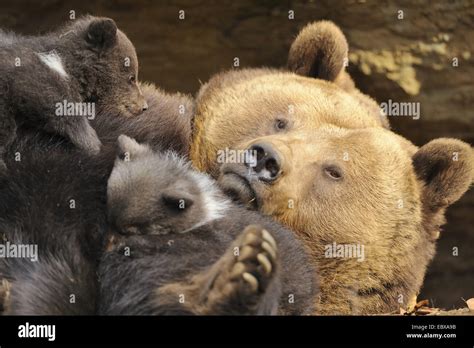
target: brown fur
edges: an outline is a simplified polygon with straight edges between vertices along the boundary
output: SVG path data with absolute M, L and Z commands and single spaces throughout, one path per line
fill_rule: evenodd
M 234 71 L 218 75 L 203 87 L 198 95 L 190 155 L 195 167 L 218 177 L 222 186 L 250 208 L 256 208 L 291 227 L 305 243 L 321 276 L 321 296 L 316 300 L 319 314 L 360 314 L 388 312 L 407 305 L 420 289 L 427 266 L 435 251 L 435 245 L 445 208 L 456 200 L 468 189 L 473 177 L 473 154 L 468 144 L 452 139 L 438 139 L 418 149 L 408 141 L 385 129 L 387 119 L 374 114 L 373 101 L 356 90 L 346 72 L 333 73 L 341 66 L 316 55 L 325 67 L 307 69 L 308 50 L 300 47 L 308 38 L 299 42 L 297 38 L 290 52 L 289 67 L 297 72 L 324 71 L 323 76 L 332 79 L 337 76 L 333 82 L 300 76 L 288 72 L 266 69 Z M 252 144 L 266 143 L 279 157 L 281 167 L 279 177 L 273 183 L 264 183 L 244 164 L 217 164 L 216 151 L 226 149 L 248 149 Z M 358 244 L 365 246 L 365 261 L 324 257 L 325 246 L 334 242 L 341 244 Z M 344 177 L 337 185 L 327 180 L 324 168 L 334 164 L 342 168 Z M 308 32 L 317 32 L 318 26 L 314 25 L 303 31 L 299 38 L 309 36 Z M 287 123 L 283 129 L 275 127 L 282 119 Z M 453 152 L 459 152 L 459 161 L 452 161 Z M 315 40 L 315 44 L 329 40 Z M 323 47 L 321 52 L 331 52 Z M 342 160 L 346 154 L 349 161 Z
M 193 142 L 191 149 L 191 157 L 197 168 L 217 176 L 218 170 L 215 164 L 215 152 L 238 142 L 275 132 L 275 126 L 280 119 L 289 122 L 283 132 L 317 129 L 323 124 L 328 123 L 347 128 L 380 127 L 388 128 L 388 122 L 375 101 L 358 90 L 344 69 L 344 59 L 347 55 L 347 43 L 344 36 L 337 26 L 330 22 L 323 21 L 313 23 L 305 27 L 297 37 L 291 47 L 289 52 L 288 65 L 290 72 L 266 68 L 235 70 L 215 75 L 208 83 L 203 85 L 197 96 L 197 108 L 194 121 Z
M 250 140 L 256 137 L 277 132 L 276 125 L 279 120 L 287 120 L 287 127 L 282 133 L 317 129 L 322 125 L 328 123 L 347 128 L 380 127 L 384 126 L 380 118 L 375 118 L 360 100 L 330 82 L 303 77 L 287 72 L 268 69 L 248 69 L 240 71 L 232 71 L 215 76 L 204 86 L 197 99 L 191 154 L 194 165 L 199 169 L 210 173 L 215 176 L 219 173 L 216 163 L 216 151 L 228 147 L 245 140 Z
M 258 209 L 265 214 L 273 216 L 279 221 L 292 228 L 308 247 L 321 276 L 321 296 L 317 301 L 318 313 L 327 314 L 345 313 L 360 314 L 389 312 L 408 305 L 408 301 L 418 293 L 428 264 L 433 257 L 440 225 L 444 222 L 444 209 L 460 197 L 468 188 L 473 176 L 474 160 L 471 148 L 463 142 L 451 139 L 436 139 L 418 150 L 406 140 L 386 130 L 375 128 L 351 130 L 328 126 L 310 133 L 304 131 L 294 134 L 279 134 L 258 138 L 247 144 L 241 144 L 241 148 L 248 148 L 253 144 L 266 144 L 279 155 L 282 173 L 274 183 L 268 184 L 245 174 L 248 169 L 244 164 L 223 165 L 224 172 L 237 173 L 248 180 L 255 197 L 242 191 L 239 198 L 244 202 L 256 199 Z M 365 249 L 365 260 L 329 258 L 325 254 L 325 247 L 333 243 L 363 245 Z M 324 167 L 334 165 L 343 168 L 343 180 L 334 183 L 325 176 Z M 229 184 L 223 174 L 220 180 L 225 190 Z M 459 161 L 452 161 L 453 152 L 459 152 Z M 348 153 L 348 161 L 343 160 L 344 152 Z
M 304 76 L 319 78 L 330 81 L 334 81 L 344 68 L 344 64 L 348 54 L 348 45 L 344 35 L 336 25 L 328 21 L 320 21 L 306 26 L 301 31 L 292 44 L 289 52 L 288 63 L 288 68 L 298 74 Z
M 124 134 L 133 137 L 142 143 L 146 143 L 156 149 L 167 149 L 175 151 L 184 156 L 188 155 L 189 147 L 191 136 L 191 121 L 194 110 L 194 101 L 190 96 L 177 93 L 171 94 L 167 93 L 153 84 L 143 82 L 138 85 L 144 96 L 149 108 L 140 115 L 136 117 L 129 117 L 128 113 L 116 112 L 116 105 L 107 105 L 102 108 L 96 118 L 90 122 L 104 145 L 103 151 L 115 152 L 116 141 L 119 135 Z
M 302 29 L 292 44 L 289 53 L 287 66 L 289 70 L 294 72 L 299 75 L 304 76 L 322 79 L 333 82 L 356 98 L 366 106 L 375 117 L 379 117 L 380 109 L 373 99 L 358 90 L 350 77 L 345 70 L 345 67 L 348 63 L 348 45 L 345 37 L 341 30 L 333 23 L 329 21 L 320 21 L 309 24 Z M 379 119 L 383 122 L 384 127 L 389 128 L 388 120 L 383 117 Z

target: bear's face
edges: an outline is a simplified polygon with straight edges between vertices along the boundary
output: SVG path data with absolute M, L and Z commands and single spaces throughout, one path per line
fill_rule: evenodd
M 217 75 L 202 87 L 198 95 L 194 125 L 193 140 L 190 152 L 193 163 L 197 168 L 214 176 L 218 176 L 217 152 L 229 148 L 239 147 L 242 143 L 256 138 L 273 134 L 316 130 L 323 125 L 330 124 L 350 129 L 370 127 L 388 127 L 388 122 L 376 102 L 356 89 L 351 79 L 344 69 L 347 62 L 348 45 L 344 36 L 338 27 L 326 20 L 307 25 L 297 37 L 290 48 L 288 60 L 288 71 L 267 69 L 239 69 Z
M 122 114 L 130 116 L 136 115 L 149 108 L 138 84 L 138 61 L 136 51 L 133 45 L 126 35 L 118 29 L 114 21 L 108 18 L 86 16 L 63 28 L 62 33 L 63 38 L 61 42 L 65 52 L 72 51 L 74 64 L 70 63 L 68 67 L 79 82 L 87 99 L 99 102 L 102 109 L 119 110 Z
M 259 137 L 243 145 L 241 150 L 246 150 L 252 160 L 245 163 L 228 163 L 221 166 L 220 184 L 226 191 L 251 208 L 258 209 L 264 213 L 275 217 L 296 231 L 315 240 L 333 242 L 344 231 L 346 240 L 353 238 L 359 243 L 375 244 L 398 232 L 393 229 L 397 224 L 411 225 L 413 231 L 421 222 L 420 186 L 413 168 L 410 154 L 416 150 L 408 141 L 384 129 L 372 128 L 352 130 L 333 126 L 324 126 L 312 131 L 302 131 Z
M 293 229 L 304 241 L 320 271 L 323 294 L 321 312 L 357 312 L 368 313 L 393 310 L 398 303 L 397 295 L 407 299 L 419 290 L 427 264 L 434 255 L 434 241 L 438 238 L 440 225 L 444 224 L 444 210 L 467 190 L 474 176 L 474 154 L 469 145 L 454 139 L 437 139 L 418 149 L 404 138 L 382 128 L 348 129 L 327 125 L 311 132 L 305 131 L 259 137 L 246 143 L 239 149 L 247 154 L 245 163 L 224 163 L 220 169 L 219 184 L 223 190 L 251 209 L 257 209 Z M 362 248 L 362 254 L 353 259 L 328 257 L 327 247 L 334 244 Z M 337 301 L 346 303 L 336 305 Z
M 221 216 L 226 208 L 228 201 L 219 193 L 212 180 L 204 174 L 193 171 L 187 163 L 172 152 L 164 154 L 154 152 L 146 145 L 139 144 L 133 139 L 121 134 L 118 139 L 118 157 L 108 181 L 107 200 L 109 223 L 119 232 L 123 234 L 156 234 L 183 233 L 198 227 Z
M 138 61 L 135 49 L 125 34 L 118 30 L 117 33 L 117 43 L 104 57 L 110 64 L 107 68 L 107 73 L 99 83 L 97 92 L 102 105 L 109 104 L 120 111 L 124 115 L 134 116 L 139 114 L 147 109 L 148 105 L 138 84 Z
M 382 126 L 381 118 L 373 115 L 358 99 L 335 85 L 326 81 L 308 78 L 285 72 L 246 70 L 228 73 L 220 79 L 231 79 L 234 74 L 234 82 L 219 81 L 219 75 L 205 90 L 198 101 L 195 123 L 195 130 L 193 146 L 191 150 L 194 163 L 200 169 L 209 172 L 214 176 L 219 172 L 216 165 L 218 152 L 228 148 L 239 148 L 243 143 L 259 137 L 275 134 L 290 136 L 303 131 L 316 131 L 325 124 L 331 124 L 349 129 Z M 246 80 L 237 80 L 244 75 Z

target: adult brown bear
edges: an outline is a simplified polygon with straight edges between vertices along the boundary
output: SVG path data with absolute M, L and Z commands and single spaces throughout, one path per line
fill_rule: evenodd
M 315 300 L 320 314 L 361 314 L 390 312 L 404 306 L 418 294 L 428 264 L 433 257 L 440 226 L 444 223 L 444 209 L 460 198 L 472 182 L 474 161 L 471 146 L 455 139 L 437 139 L 419 148 L 386 129 L 388 125 L 374 101 L 357 90 L 343 69 L 347 46 L 343 35 L 336 26 L 328 22 L 318 22 L 304 28 L 291 47 L 288 66 L 293 72 L 268 69 L 250 69 L 219 74 L 202 87 L 197 99 L 191 154 L 194 165 L 218 178 L 222 188 L 251 209 L 257 209 L 292 228 L 305 243 L 319 272 L 321 283 L 321 296 Z M 220 156 L 229 149 L 242 150 L 244 160 L 231 163 L 228 156 Z

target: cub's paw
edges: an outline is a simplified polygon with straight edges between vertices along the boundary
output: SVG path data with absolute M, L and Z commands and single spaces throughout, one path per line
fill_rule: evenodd
M 276 268 L 277 256 L 277 246 L 275 240 L 268 231 L 258 226 L 253 225 L 246 228 L 238 241 L 238 245 L 234 247 L 232 251 L 234 256 L 234 263 L 230 272 L 230 281 L 240 283 L 239 286 L 246 292 L 255 293 L 260 292 L 264 292 L 266 287 L 273 276 Z
M 232 248 L 221 259 L 222 262 L 220 271 L 216 277 L 208 295 L 209 301 L 228 307 L 229 313 L 240 313 L 256 314 L 258 311 L 258 306 L 266 292 L 270 283 L 275 277 L 278 262 L 277 247 L 275 240 L 268 231 L 259 226 L 251 225 L 245 229 L 242 235 L 237 238 Z

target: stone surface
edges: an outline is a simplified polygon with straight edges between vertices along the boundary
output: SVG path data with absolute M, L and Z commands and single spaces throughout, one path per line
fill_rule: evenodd
M 408 117 L 391 117 L 392 128 L 419 145 L 437 137 L 456 137 L 474 144 L 474 1 L 385 0 L 377 1 L 265 1 L 253 2 L 248 0 L 168 1 L 135 0 L 97 1 L 31 1 L 0 2 L 0 22 L 2 26 L 19 32 L 33 34 L 50 30 L 67 20 L 72 9 L 79 15 L 87 13 L 112 17 L 137 46 L 141 67 L 140 79 L 155 82 L 167 90 L 194 93 L 212 74 L 231 67 L 235 57 L 239 57 L 240 67 L 261 66 L 284 67 L 289 46 L 301 27 L 312 20 L 329 19 L 341 26 L 350 43 L 349 70 L 360 88 L 381 102 L 391 100 L 401 102 L 420 102 L 421 116 L 418 121 Z M 424 289 L 418 298 L 430 298 L 433 306 L 451 308 L 463 307 L 462 299 L 474 296 L 474 190 L 472 190 L 449 210 L 448 223 L 442 232 L 437 255 L 427 276 Z M 178 20 L 179 10 L 184 10 L 185 20 Z M 457 257 L 452 254 L 455 247 L 460 251 Z M 294 20 L 289 19 L 289 11 L 294 11 Z

